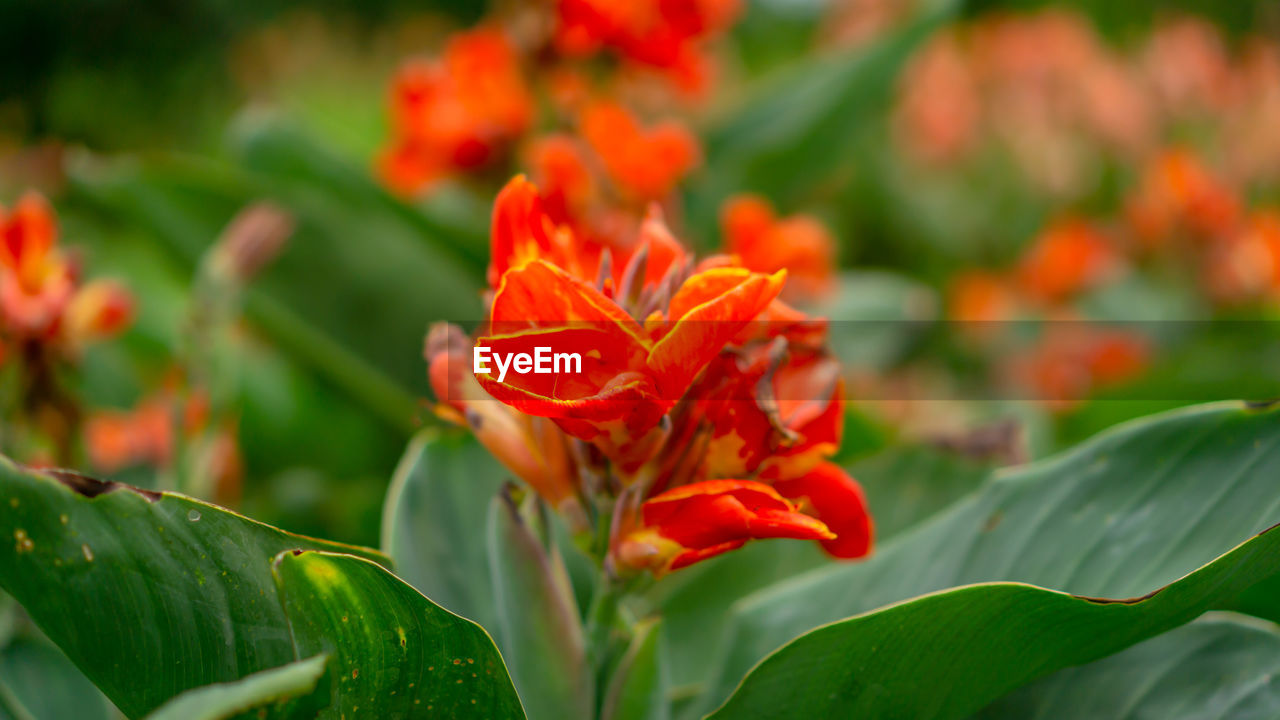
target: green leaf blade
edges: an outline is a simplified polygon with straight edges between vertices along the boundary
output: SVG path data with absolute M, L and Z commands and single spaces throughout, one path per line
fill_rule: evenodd
M 293 637 L 300 653 L 331 653 L 330 675 L 331 715 L 350 717 L 447 717 L 459 719 L 523 720 L 525 715 L 495 643 L 481 627 L 438 606 L 379 565 L 354 556 L 309 551 L 280 553 L 272 565 L 283 608 L 288 616 Z
M 319 655 L 280 667 L 255 673 L 233 682 L 211 685 L 189 690 L 179 695 L 148 716 L 147 720 L 227 720 L 255 710 L 253 716 L 259 719 L 315 716 L 316 708 L 303 709 L 288 706 L 288 701 L 305 696 L 313 692 L 324 673 L 329 658 L 325 655 Z
M 390 562 L 378 552 L 289 534 L 218 507 L 180 495 L 153 493 L 64 473 L 30 471 L 0 457 L 0 564 L 0 585 L 24 606 L 33 620 L 126 715 L 140 718 L 180 692 L 213 683 L 231 681 L 257 671 L 278 667 L 297 659 L 284 614 L 277 601 L 269 562 L 278 552 L 301 548 L 358 554 L 380 562 Z
M 1174 585 L 1157 596 L 1164 615 L 1141 622 L 1131 618 L 1112 632 L 1106 624 L 1077 627 L 1077 635 L 1101 635 L 1099 643 L 1122 637 L 1122 644 L 1072 649 L 1071 661 L 1084 662 L 1191 619 L 1206 609 L 1229 609 L 1245 598 L 1274 609 L 1276 602 L 1257 599 L 1248 589 L 1274 576 L 1275 536 L 1268 532 L 1215 560 L 1242 540 L 1280 520 L 1280 493 L 1273 484 L 1280 467 L 1280 413 L 1226 403 L 1180 411 L 1120 427 L 1067 454 L 1003 473 L 951 509 L 890 542 L 865 564 L 822 568 L 744 600 L 734 612 L 728 642 L 708 699 L 723 700 L 753 664 L 781 645 L 826 622 L 867 628 L 877 614 L 916 623 L 904 608 L 960 593 L 948 602 L 968 602 L 971 590 L 945 590 L 974 583 L 1010 581 L 1069 591 L 1080 596 L 1137 598 L 1204 567 L 1189 586 Z M 1170 604 L 1170 599 L 1211 581 L 1227 556 L 1232 564 L 1219 579 L 1233 582 L 1196 600 Z M 1082 600 L 1036 588 L 1059 600 L 1046 601 L 1056 611 L 1075 613 Z M 927 660 L 937 656 L 936 644 L 902 646 L 894 652 Z M 1055 669 L 1056 660 L 1042 658 L 1013 666 L 1018 671 L 1033 668 L 1040 674 Z M 1004 637 L 1014 653 L 1034 646 L 1024 638 Z M 925 594 L 942 592 L 867 615 L 859 614 Z M 1060 622 L 1052 612 L 1035 616 L 1049 628 Z M 853 692 L 839 683 L 826 689 L 827 694 Z M 879 638 L 862 636 L 868 646 L 885 647 Z M 1013 688 L 989 677 L 998 693 Z M 1009 589 L 988 589 L 1002 602 Z M 987 621 L 998 627 L 1003 620 L 995 613 Z M 1038 676 L 1014 673 L 1024 681 Z M 1040 599 L 1023 609 L 1035 611 Z

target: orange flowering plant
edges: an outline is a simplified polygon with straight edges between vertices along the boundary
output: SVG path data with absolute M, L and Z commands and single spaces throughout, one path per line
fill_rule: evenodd
M 472 341 L 453 325 L 433 327 L 425 351 L 442 415 L 468 427 L 505 466 L 563 514 L 574 529 L 587 535 L 602 523 L 609 528 L 608 547 L 593 548 L 614 576 L 649 570 L 658 576 L 741 546 L 752 538 L 818 539 L 835 557 L 858 558 L 871 550 L 872 525 L 859 485 L 828 460 L 840 444 L 843 394 L 838 365 L 824 345 L 825 321 L 805 316 L 778 299 L 787 281 L 787 271 L 757 272 L 742 266 L 736 256 L 713 256 L 697 262 L 673 237 L 656 210 L 642 223 L 633 246 L 592 246 L 550 217 L 537 187 L 519 176 L 501 191 L 494 206 L 489 314 Z M 538 346 L 581 357 L 580 367 L 543 375 L 474 370 L 472 359 L 482 352 L 494 357 L 536 353 Z
M 302 16 L 245 6 L 273 17 L 228 42 L 226 95 L 253 101 L 214 154 L 206 138 L 133 153 L 158 127 L 141 117 L 113 144 L 105 128 L 159 80 L 149 76 L 109 108 L 81 91 L 111 78 L 106 66 L 0 102 L 0 453 L 0 528 L 0 719 L 188 718 L 534 720 L 1163 718 L 1241 720 L 1278 716 L 1280 538 L 1279 439 L 1280 313 L 1280 43 L 1239 26 L 1256 2 L 1230 4 L 1231 31 L 1172 15 L 1104 30 L 1080 13 L 908 1 L 544 0 L 530 3 L 450 3 L 454 17 L 401 23 L 403 8 L 356 2 Z M 178 69 L 181 124 L 205 129 L 194 76 Z M 23 82 L 74 61 L 12 63 Z M 231 3 L 197 3 L 201 27 Z M 56 206 L 13 185 L 48 188 Z M 61 125 L 67 137 L 24 142 Z M 123 271 L 130 288 L 98 276 Z
M 37 193 L 27 192 L 9 210 L 0 205 L 0 369 L 13 374 L 21 391 L 11 396 L 12 404 L 3 409 L 4 424 L 19 435 L 8 440 L 10 451 L 20 453 L 28 460 L 50 464 L 71 462 L 81 418 L 81 408 L 61 376 L 64 367 L 77 361 L 86 346 L 117 334 L 130 324 L 134 313 L 134 299 L 121 283 L 110 280 L 82 281 L 79 260 L 59 246 L 57 221 L 47 201 Z

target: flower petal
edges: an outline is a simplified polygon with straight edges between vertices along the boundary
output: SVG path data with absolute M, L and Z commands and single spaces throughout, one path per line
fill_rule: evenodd
M 835 533 L 837 537 L 821 542 L 827 552 L 834 557 L 849 559 L 863 557 L 869 553 L 873 544 L 874 529 L 861 486 L 838 466 L 826 461 L 807 474 L 797 479 L 777 481 L 773 485 L 780 493 L 789 498 L 806 500 L 814 515 Z

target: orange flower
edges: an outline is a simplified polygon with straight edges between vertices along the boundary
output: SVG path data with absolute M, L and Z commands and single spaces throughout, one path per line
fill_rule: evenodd
M 1052 324 L 1037 346 L 1026 353 L 1010 359 L 1007 375 L 1052 409 L 1059 411 L 1069 409 L 1085 398 L 1094 390 L 1123 382 L 1137 376 L 1148 364 L 1149 350 L 1142 338 L 1126 330 L 1094 327 L 1077 321 L 1068 320 Z
M 76 292 L 67 308 L 64 329 L 67 336 L 77 342 L 91 341 L 115 335 L 128 326 L 134 318 L 134 299 L 124 286 L 117 282 L 109 280 L 99 280 L 87 284 Z
M 1028 297 L 1050 304 L 1060 302 L 1097 284 L 1115 271 L 1120 259 L 1109 242 L 1092 226 L 1082 220 L 1070 219 L 1054 224 L 1038 238 L 1022 259 L 1017 270 L 1017 278 L 1021 289 Z
M 8 215 L 0 206 L 0 311 L 8 328 L 19 335 L 36 336 L 56 331 L 56 325 L 74 291 L 75 279 L 73 269 L 56 248 L 57 230 L 52 211 L 42 197 L 33 192 L 22 197 Z
M 78 270 L 57 246 L 57 229 L 53 212 L 44 199 L 34 192 L 22 197 L 8 215 L 0 206 L 0 329 L 19 338 L 53 342 L 62 341 L 74 347 L 118 333 L 132 321 L 134 300 L 123 286 L 111 281 L 96 281 L 78 289 Z
M 574 138 L 559 133 L 538 138 L 530 147 L 528 153 L 528 163 L 542 195 L 548 213 L 558 224 L 568 224 L 585 216 L 598 201 L 599 189 L 582 147 Z
M 608 177 L 625 193 L 635 201 L 644 202 L 660 200 L 669 195 L 681 178 L 697 165 L 701 156 L 697 142 L 691 133 L 680 124 L 668 121 L 644 129 L 632 114 L 621 105 L 607 102 L 596 102 L 588 105 L 580 116 L 581 134 L 600 160 Z
M 638 526 L 621 536 L 614 546 L 614 562 L 621 568 L 633 570 L 648 569 L 658 576 L 740 547 L 750 539 L 767 538 L 786 538 L 831 541 L 836 537 L 821 521 L 797 511 L 796 507 L 767 485 L 747 480 L 714 480 L 685 485 L 660 494 L 644 502 L 640 510 Z
M 912 61 L 904 74 L 894 119 L 896 135 L 911 153 L 926 162 L 942 163 L 957 159 L 967 153 L 977 144 L 982 106 L 978 80 L 969 57 L 952 34 L 938 34 Z
M 1205 268 L 1205 283 L 1210 294 L 1220 302 L 1235 303 L 1267 297 L 1280 297 L 1280 212 L 1264 211 L 1252 214 L 1242 230 L 1225 239 L 1210 251 Z
M 721 211 L 721 226 L 728 251 L 737 256 L 746 267 L 759 272 L 773 272 L 783 269 L 788 271 L 788 294 L 793 297 L 815 297 L 829 292 L 833 286 L 835 243 L 829 232 L 815 219 L 801 214 L 779 219 L 765 199 L 753 195 L 739 195 L 727 201 Z
M 533 119 L 533 101 L 526 86 L 515 49 L 501 30 L 481 28 L 451 36 L 440 61 L 412 61 L 403 67 L 394 82 L 391 95 L 393 139 L 378 161 L 383 180 L 396 191 L 411 193 L 423 189 L 444 175 L 472 170 L 490 163 L 502 148 L 526 131 Z
M 668 71 L 685 90 L 698 91 L 707 73 L 701 46 L 705 40 L 723 31 L 733 22 L 740 10 L 739 0 L 635 0 L 623 3 L 606 0 L 557 0 L 556 45 L 560 52 L 572 56 L 586 56 L 608 48 L 629 62 Z
M 684 394 L 696 376 L 744 326 L 757 316 L 780 291 L 784 274 L 765 276 L 738 268 L 714 269 L 692 276 L 671 297 L 665 316 L 659 312 L 643 326 L 599 290 L 546 261 L 537 260 L 506 273 L 493 301 L 488 333 L 477 340 L 477 346 L 503 356 L 534 352 L 536 347 L 553 347 L 559 352 L 575 352 L 583 357 L 582 372 L 568 377 L 557 374 L 511 374 L 503 381 L 494 373 L 477 374 L 477 380 L 491 395 L 525 413 L 552 418 L 569 434 L 594 443 L 628 472 L 649 459 L 658 422 Z
M 950 317 L 957 322 L 983 324 L 1005 321 L 1013 318 L 1017 312 L 1018 299 L 1009 281 L 1000 274 L 984 271 L 968 271 L 957 275 L 952 279 L 948 293 L 949 299 Z
M 1232 190 L 1209 172 L 1195 155 L 1188 151 L 1175 149 L 1165 152 L 1146 170 L 1137 193 L 1129 199 L 1126 208 L 1130 223 L 1140 239 L 1149 247 L 1160 244 L 1176 231 L 1187 230 L 1202 238 L 1218 238 L 1230 233 L 1237 227 L 1241 212 L 1240 201 Z

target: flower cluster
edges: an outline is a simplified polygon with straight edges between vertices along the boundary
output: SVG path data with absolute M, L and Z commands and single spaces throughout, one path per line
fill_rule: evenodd
M 621 100 L 630 95 L 650 102 L 630 103 L 633 107 L 663 105 L 651 101 L 671 94 L 651 91 L 632 71 L 641 68 L 656 72 L 663 87 L 696 92 L 708 85 L 707 41 L 725 29 L 738 14 L 738 0 L 700 0 L 693 2 L 646 0 L 622 4 L 583 0 L 559 0 L 516 17 L 497 12 L 481 27 L 451 35 L 439 59 L 406 62 L 394 80 L 390 100 L 392 137 L 376 163 L 384 183 L 401 194 L 414 195 L 430 189 L 442 177 L 474 176 L 524 152 L 537 180 L 547 188 L 552 210 L 561 221 L 577 220 L 579 232 L 601 232 L 600 224 L 633 225 L 635 217 L 582 218 L 585 197 L 601 194 L 616 196 L 615 206 L 635 208 L 666 198 L 678 181 L 698 163 L 700 152 L 694 137 L 680 124 L 669 119 L 646 126 Z M 612 56 L 622 62 L 596 62 L 599 56 Z
M 134 408 L 126 410 L 104 409 L 91 412 L 84 425 L 84 440 L 89 461 L 95 471 L 109 475 L 134 467 L 145 467 L 162 472 L 174 472 L 180 462 L 179 449 L 196 449 L 200 473 L 209 477 L 204 494 L 222 504 L 231 506 L 239 502 L 244 472 L 243 461 L 236 437 L 236 423 L 213 417 L 208 393 L 200 391 L 180 392 L 177 382 L 168 381 L 162 389 L 143 398 Z
M 1071 195 L 1086 187 L 1106 156 L 1139 161 L 1160 147 L 1162 140 L 1192 131 L 1206 138 L 1240 181 L 1275 180 L 1280 162 L 1280 142 L 1273 130 L 1280 122 L 1280 46 L 1273 39 L 1249 38 L 1234 55 L 1212 25 L 1199 19 L 1176 19 L 1163 23 L 1139 46 L 1128 52 L 1109 47 L 1083 17 L 1059 9 L 1039 13 L 989 16 L 940 32 L 918 56 L 905 74 L 897 110 L 898 136 L 911 155 L 934 164 L 955 164 L 992 145 L 1006 149 L 1024 174 L 1043 189 Z
M 394 81 L 391 101 L 393 139 L 378 163 L 382 177 L 394 189 L 410 194 L 453 172 L 474 170 L 489 164 L 501 151 L 529 128 L 534 114 L 533 102 L 523 76 L 518 53 L 502 30 L 482 28 L 452 36 L 439 61 L 412 61 L 403 66 Z
M 739 0 L 639 0 L 622 4 L 605 0 L 559 0 L 556 4 L 556 24 L 554 44 L 557 50 L 569 57 L 585 57 L 607 49 L 624 61 L 639 67 L 654 68 L 667 74 L 683 89 L 694 93 L 706 89 L 711 71 L 704 47 L 705 41 L 728 28 L 741 10 Z
M 0 205 L 0 361 L 16 378 L 17 393 L 5 402 L 3 423 L 14 432 L 6 434 L 6 450 L 32 464 L 69 464 L 77 441 L 81 407 L 65 385 L 65 366 L 78 359 L 85 346 L 118 333 L 132 321 L 134 301 L 123 285 L 102 279 L 82 284 L 79 261 L 59 246 L 57 221 L 52 209 L 41 196 L 32 192 L 21 197 L 9 210 Z
M 872 528 L 859 485 L 828 459 L 839 446 L 843 419 L 841 369 L 825 347 L 826 324 L 779 301 L 787 271 L 756 272 L 727 254 L 696 261 L 673 236 L 656 210 L 643 220 L 632 245 L 603 246 L 581 237 L 549 212 L 555 198 L 519 176 L 500 192 L 493 211 L 489 316 L 471 339 L 449 324 L 432 328 L 425 350 L 441 414 L 466 425 L 494 455 L 582 531 L 597 526 L 603 517 L 611 523 L 608 564 L 619 575 L 647 568 L 658 575 L 738 547 L 753 538 L 783 537 L 818 540 L 836 557 L 855 558 L 870 551 Z M 581 356 L 580 372 L 555 374 L 471 372 L 475 347 L 497 355 L 531 354 L 540 346 Z
M 1126 330 L 1093 326 L 1071 304 L 1086 293 L 1116 279 L 1127 270 L 1128 264 L 1113 240 L 1096 224 L 1074 216 L 1052 224 L 1028 247 L 1014 267 L 1008 271 L 976 270 L 956 275 L 949 290 L 951 319 L 961 323 L 964 334 L 990 349 L 993 356 L 1000 358 L 998 375 L 1019 390 L 1028 390 L 1054 408 L 1066 409 L 1094 390 L 1132 378 L 1147 365 L 1147 348 L 1143 339 Z M 1048 320 L 1045 330 L 1029 348 L 1010 322 L 1025 319 Z
M 1123 202 L 1123 212 L 1108 221 L 1074 218 L 1058 222 L 1041 234 L 1009 271 L 977 270 L 955 276 L 950 288 L 950 317 L 966 324 L 967 333 L 999 348 L 992 354 L 1002 358 L 1000 375 L 1037 391 L 1038 395 L 1063 408 L 1098 387 L 1130 378 L 1146 364 L 1145 342 L 1125 331 L 1090 326 L 1075 304 L 1082 296 L 1138 271 L 1185 278 L 1189 286 L 1199 288 L 1207 308 L 1280 302 L 1280 212 L 1273 208 L 1246 208 L 1243 191 L 1227 182 L 1196 154 L 1182 147 L 1157 152 Z M 1024 319 L 1067 321 L 1054 326 L 1029 350 L 1010 351 L 1008 334 L 997 338 L 1003 322 Z

